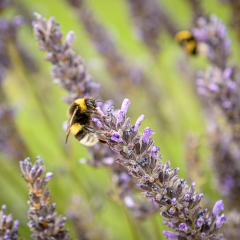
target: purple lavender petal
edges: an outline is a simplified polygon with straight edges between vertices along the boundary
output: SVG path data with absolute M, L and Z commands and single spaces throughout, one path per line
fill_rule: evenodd
M 200 229 L 201 228 L 204 222 L 204 220 L 201 216 L 200 219 L 199 217 L 197 221 L 197 225 Z
M 165 230 L 164 229 L 163 233 L 167 238 L 171 240 L 178 239 L 178 235 L 172 232 Z
M 151 150 L 151 153 L 152 159 L 156 159 L 158 155 L 158 153 L 160 150 L 160 148 L 156 146 L 153 146 Z
M 224 79 L 226 79 L 230 78 L 230 77 L 232 73 L 232 68 L 229 67 L 227 68 L 223 71 L 223 75 L 222 73 Z
M 118 124 L 119 123 L 121 123 L 123 121 L 125 114 L 122 110 L 119 110 L 117 114 L 116 115 Z
M 111 140 L 118 142 L 121 142 L 122 141 L 122 137 L 121 136 L 118 132 L 114 132 L 112 135 Z
M 131 102 L 129 102 L 131 101 L 127 99 L 123 99 L 125 100 L 123 101 L 121 109 L 124 113 L 125 114 L 126 114 L 129 106 Z
M 145 118 L 144 114 L 143 116 L 142 114 L 137 120 L 135 126 L 134 125 L 134 130 L 135 132 L 138 131 L 139 128 L 141 124 Z
M 75 35 L 73 31 L 72 31 L 68 32 L 68 33 L 66 37 L 66 46 L 69 47 L 71 46 L 72 42 L 75 37 Z
M 226 217 L 224 215 L 223 213 L 220 217 L 219 216 L 216 222 L 216 227 L 219 229 L 226 220 Z
M 224 210 L 224 204 L 222 200 L 218 200 L 215 204 L 213 208 L 213 211 L 212 212 L 213 216 L 217 216 L 220 212 L 220 211 Z
M 182 231 L 187 232 L 188 229 L 186 224 L 185 223 L 181 223 L 179 226 L 179 230 Z
M 44 179 L 46 182 L 47 182 L 53 178 L 54 174 L 50 172 L 49 172 L 47 173 L 46 174 L 46 175 Z
M 100 123 L 99 119 L 95 118 L 92 118 L 92 122 L 96 124 L 98 127 L 99 128 L 101 129 L 103 126 L 101 122 Z
M 142 141 L 143 139 L 143 142 L 147 143 L 149 140 L 151 135 L 156 133 L 150 128 L 148 127 L 144 129 L 143 137 Z

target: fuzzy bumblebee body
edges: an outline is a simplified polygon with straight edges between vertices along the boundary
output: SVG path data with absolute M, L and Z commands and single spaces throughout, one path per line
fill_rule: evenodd
M 198 47 L 197 49 L 198 44 L 196 39 L 194 38 L 193 34 L 189 31 L 179 31 L 175 36 L 175 38 L 185 50 L 188 54 L 195 55 L 199 54 L 198 53 Z
M 80 143 L 84 145 L 89 147 L 94 145 L 99 141 L 97 135 L 92 127 L 92 123 L 91 119 L 93 113 L 98 113 L 96 109 L 97 105 L 96 104 L 96 100 L 90 97 L 84 97 L 86 98 L 81 98 L 74 101 L 69 108 L 68 112 L 69 118 L 67 131 L 66 136 L 66 144 L 70 133 L 71 132 Z

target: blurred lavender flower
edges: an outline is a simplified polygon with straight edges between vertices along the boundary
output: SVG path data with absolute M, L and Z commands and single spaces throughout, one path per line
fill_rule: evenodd
M 104 229 L 97 225 L 96 221 L 95 221 L 93 213 L 92 214 L 88 208 L 89 208 L 83 201 L 80 197 L 74 196 L 71 202 L 70 207 L 68 210 L 68 218 L 73 221 L 78 237 L 77 240 L 96 240 L 103 239 L 105 240 L 110 239 L 108 232 L 104 231 Z
M 25 65 L 29 71 L 34 72 L 38 70 L 38 68 L 32 56 L 18 40 L 17 35 L 18 30 L 24 23 L 24 18 L 21 16 L 15 16 L 12 20 L 8 20 L 4 18 L 0 18 L 0 63 L 3 67 L 7 68 L 11 67 L 11 64 L 9 56 L 8 47 L 7 47 L 9 43 L 13 43 L 17 49 L 17 50 Z
M 204 11 L 201 5 L 201 1 L 199 0 L 187 0 L 188 3 L 191 7 L 193 15 L 193 20 L 194 22 L 197 18 L 202 17 L 205 15 Z
M 204 43 L 207 48 L 205 50 L 210 62 L 216 66 L 223 70 L 224 69 L 226 68 L 226 62 L 230 54 L 229 49 L 231 43 L 227 36 L 226 28 L 222 23 L 216 16 L 213 15 L 208 18 L 204 17 L 201 17 L 197 19 L 196 18 L 195 26 L 191 31 L 193 35 L 198 42 L 199 43 Z
M 235 209 L 234 211 L 228 212 L 227 216 L 227 220 L 225 225 L 224 223 L 223 231 L 225 239 L 233 240 L 237 239 L 235 240 L 239 239 L 240 233 L 240 227 L 239 229 L 240 223 L 240 214 L 239 209 L 237 210 Z
M 36 19 L 33 23 L 34 32 L 36 36 L 41 50 L 47 52 L 47 56 L 46 60 L 53 64 L 52 71 L 53 78 L 54 78 L 56 83 L 60 83 L 61 85 L 69 94 L 65 101 L 71 104 L 75 99 L 80 98 L 85 96 L 98 97 L 98 92 L 100 85 L 92 80 L 91 76 L 87 74 L 83 62 L 82 58 L 73 51 L 70 46 L 74 37 L 74 34 L 71 30 L 67 35 L 65 44 L 62 43 L 62 34 L 60 31 L 60 26 L 53 17 L 47 21 L 40 15 L 36 13 Z
M 161 18 L 160 8 L 158 4 L 155 0 L 150 0 L 146 1 L 142 0 L 128 0 L 128 2 L 134 25 L 135 24 L 137 31 L 137 33 L 140 38 L 146 44 L 153 54 L 157 54 L 159 50 L 159 46 L 158 39 L 162 31 Z
M 8 41 L 12 41 L 15 42 L 16 40 L 16 36 L 18 28 L 23 24 L 23 18 L 19 16 L 17 16 L 10 21 L 4 18 L 0 18 L 0 65 L 1 65 L 6 68 L 11 66 L 10 60 L 8 54 L 7 47 Z
M 20 159 L 24 157 L 26 153 L 26 147 L 21 137 L 14 121 L 15 113 L 14 109 L 9 105 L 7 99 L 3 86 L 3 82 L 5 77 L 6 71 L 5 67 L 4 67 L 0 65 L 0 150 L 5 156 L 9 157 L 13 160 L 18 159 Z
M 220 115 L 223 115 L 226 119 L 228 123 L 232 130 L 232 133 L 236 141 L 240 141 L 240 130 L 239 126 L 240 114 L 240 95 L 239 91 L 240 87 L 240 73 L 236 67 L 228 67 L 222 71 L 221 69 L 211 66 L 205 73 L 201 72 L 198 73 L 198 78 L 196 82 L 198 89 L 199 94 L 204 95 L 204 97 L 208 97 L 209 100 L 221 110 Z
M 131 14 L 133 23 L 134 23 L 137 30 L 138 35 L 142 40 L 148 47 L 155 56 L 159 51 L 159 38 L 161 34 L 164 30 L 172 36 L 176 36 L 175 35 L 178 30 L 170 15 L 166 12 L 164 8 L 160 6 L 158 2 L 154 0 L 147 0 L 149 1 L 141 0 L 127 0 L 130 10 Z
M 21 137 L 20 136 L 15 124 L 14 119 L 14 112 L 9 105 L 5 104 L 0 101 L 0 151 L 5 155 L 9 157 L 14 160 L 15 159 L 21 159 L 26 153 L 26 147 Z
M 0 13 L 2 11 L 7 7 L 13 3 L 13 0 L 1 0 L 0 3 Z
M 213 153 L 213 160 L 214 158 L 213 164 L 218 180 L 219 189 L 223 196 L 227 199 L 225 200 L 228 205 L 228 208 L 233 209 L 239 209 L 240 191 L 240 165 L 239 167 L 240 151 L 238 145 L 234 145 L 231 138 L 232 137 L 220 132 L 219 133 L 215 133 L 215 137 L 212 141 Z
M 50 205 L 50 194 L 49 189 L 45 188 L 46 184 L 50 181 L 53 176 L 52 172 L 46 173 L 45 177 L 42 176 L 44 172 L 44 168 L 42 160 L 40 157 L 37 157 L 36 162 L 33 164 L 31 163 L 29 158 L 19 162 L 23 178 L 28 183 L 30 200 L 29 203 L 28 217 L 29 221 L 28 225 L 30 229 L 33 233 L 32 238 L 38 240 L 52 239 L 67 240 L 71 238 L 68 235 L 68 231 L 62 229 L 65 224 L 66 218 L 61 216 L 57 216 L 57 213 L 55 211 L 56 207 L 55 203 Z
M 119 86 L 126 90 L 129 83 L 138 84 L 145 78 L 146 78 L 140 68 L 135 66 L 132 66 L 129 61 L 127 61 L 117 48 L 111 36 L 103 26 L 99 22 L 94 15 L 92 11 L 88 7 L 84 0 L 67 0 L 73 6 L 76 11 L 78 17 L 83 24 L 91 39 L 98 51 L 104 58 L 108 72 L 111 74 L 114 79 L 118 80 Z
M 142 134 L 134 130 L 134 126 L 131 125 L 130 118 L 125 117 L 127 109 L 126 102 L 129 107 L 129 100 L 124 100 L 121 110 L 125 113 L 120 118 L 116 113 L 109 116 L 100 118 L 102 125 L 101 131 L 105 131 L 104 137 L 110 148 L 121 155 L 116 161 L 127 168 L 130 175 L 138 179 L 138 187 L 143 190 L 142 195 L 150 199 L 151 202 L 157 204 L 164 219 L 164 223 L 174 230 L 175 233 L 164 231 L 164 234 L 170 239 L 180 239 L 184 240 L 191 239 L 223 239 L 221 234 L 218 233 L 222 225 L 226 220 L 224 214 L 219 216 L 220 211 L 224 208 L 222 200 L 217 201 L 211 213 L 207 209 L 203 210 L 200 204 L 203 194 L 199 194 L 195 192 L 195 182 L 190 186 L 187 185 L 185 180 L 178 177 L 179 168 L 171 169 L 170 162 L 163 164 L 161 155 L 158 154 L 159 149 L 154 145 L 154 141 L 150 137 L 153 132 L 150 128 L 146 128 Z M 118 134 L 117 141 L 115 140 Z
M 18 220 L 13 222 L 12 216 L 11 214 L 7 215 L 6 210 L 7 209 L 6 205 L 2 205 L 2 207 L 0 213 L 0 239 L 7 240 L 15 240 L 19 238 L 18 230 L 19 224 Z

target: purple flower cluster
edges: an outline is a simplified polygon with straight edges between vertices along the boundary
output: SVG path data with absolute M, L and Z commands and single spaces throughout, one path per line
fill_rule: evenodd
M 144 116 L 139 117 L 135 125 L 131 125 L 131 120 L 125 116 L 131 101 L 125 99 L 120 110 L 116 113 L 112 113 L 105 117 L 101 117 L 97 125 L 102 127 L 99 129 L 106 132 L 103 135 L 108 145 L 113 151 L 118 152 L 120 156 L 116 161 L 127 168 L 130 175 L 138 179 L 138 187 L 143 190 L 142 196 L 149 198 L 151 202 L 157 205 L 164 219 L 164 223 L 174 230 L 175 232 L 164 231 L 165 236 L 171 239 L 222 239 L 222 235 L 218 233 L 219 229 L 226 220 L 224 214 L 219 216 L 220 211 L 223 210 L 223 203 L 220 199 L 215 205 L 211 213 L 206 209 L 203 210 L 200 204 L 203 194 L 198 194 L 195 190 L 195 182 L 190 186 L 187 185 L 185 180 L 178 177 L 179 168 L 173 169 L 170 166 L 170 162 L 163 164 L 161 155 L 158 154 L 160 148 L 154 145 L 154 142 L 151 136 L 154 132 L 151 128 L 145 128 L 143 135 L 138 131 Z
M 220 108 L 224 114 L 230 124 L 235 125 L 239 123 L 240 117 L 240 94 L 238 90 L 240 87 L 240 74 L 236 68 L 237 67 L 228 67 L 222 71 L 222 70 L 217 67 L 211 66 L 205 73 L 201 72 L 198 73 L 198 77 L 196 81 L 198 88 L 198 93 L 201 95 L 207 96 L 210 100 Z
M 71 103 L 76 99 L 85 96 L 98 97 L 98 92 L 100 85 L 92 80 L 91 76 L 86 73 L 82 58 L 73 51 L 70 46 L 74 38 L 74 34 L 71 30 L 67 35 L 65 44 L 62 43 L 62 35 L 59 24 L 55 20 L 53 17 L 47 21 L 38 14 L 35 13 L 37 20 L 33 22 L 33 26 L 36 37 L 41 50 L 47 52 L 47 56 L 46 60 L 53 64 L 52 71 L 52 75 L 56 83 L 60 83 L 61 85 L 69 94 L 65 101 Z
M 16 240 L 19 238 L 18 229 L 19 225 L 19 221 L 15 221 L 13 222 L 12 216 L 11 214 L 7 215 L 6 210 L 7 209 L 6 205 L 2 205 L 2 207 L 0 213 L 0 239 L 7 240 Z
M 50 204 L 50 194 L 49 189 L 45 188 L 47 183 L 50 181 L 53 176 L 53 174 L 49 172 L 43 178 L 42 176 L 44 172 L 44 168 L 42 160 L 39 156 L 33 165 L 28 158 L 23 161 L 19 162 L 22 174 L 23 177 L 28 184 L 29 190 L 29 195 L 30 199 L 29 204 L 28 217 L 29 221 L 28 225 L 33 234 L 32 238 L 41 240 L 48 239 L 52 239 L 67 240 L 71 238 L 68 235 L 68 231 L 62 229 L 65 224 L 66 218 L 61 216 L 57 216 L 57 213 L 55 212 L 56 204 Z
M 195 27 L 191 30 L 193 35 L 199 43 L 204 43 L 207 49 L 205 49 L 205 50 L 210 62 L 221 69 L 225 69 L 226 65 L 226 61 L 230 55 L 229 48 L 231 42 L 230 41 L 227 37 L 226 27 L 222 24 L 222 23 L 216 16 L 213 15 L 208 18 L 202 17 L 198 18 L 195 23 Z

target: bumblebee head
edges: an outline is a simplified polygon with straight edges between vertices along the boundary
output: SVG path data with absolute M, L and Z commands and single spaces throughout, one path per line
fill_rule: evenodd
M 85 103 L 88 109 L 89 108 L 95 110 L 97 106 L 96 101 L 97 103 L 96 99 L 90 98 L 91 97 L 86 97 L 85 99 Z

